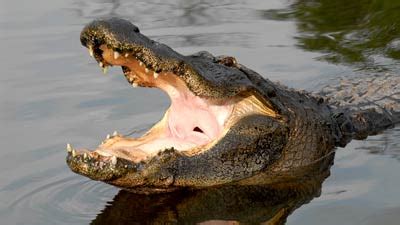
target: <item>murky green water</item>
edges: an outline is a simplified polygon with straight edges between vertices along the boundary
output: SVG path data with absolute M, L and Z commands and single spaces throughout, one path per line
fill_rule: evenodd
M 94 18 L 105 16 L 118 16 L 131 20 L 140 27 L 143 33 L 158 41 L 166 43 L 178 51 L 187 54 L 206 49 L 214 54 L 233 55 L 242 63 L 257 71 L 265 77 L 285 84 L 291 87 L 315 91 L 327 84 L 337 82 L 337 78 L 390 72 L 399 75 L 400 41 L 400 2 L 393 0 L 330 1 L 326 0 L 304 1 L 207 1 L 106 1 L 62 1 L 58 0 L 36 1 L 14 1 L 2 0 L 0 4 L 0 64 L 2 69 L 0 73 L 0 142 L 2 146 L 0 153 L 0 224 L 144 224 L 148 221 L 153 222 L 168 221 L 182 224 L 204 222 L 222 224 L 237 221 L 249 224 L 269 220 L 271 225 L 287 219 L 287 224 L 400 224 L 400 131 L 398 127 L 363 141 L 354 141 L 344 149 L 338 149 L 331 174 L 320 187 L 317 181 L 313 187 L 304 192 L 281 191 L 256 188 L 243 190 L 221 189 L 202 192 L 143 197 L 121 192 L 117 188 L 73 174 L 65 164 L 65 144 L 70 141 L 76 146 L 94 147 L 107 134 L 115 129 L 123 133 L 146 129 L 161 116 L 168 105 L 168 98 L 158 90 L 132 89 L 121 75 L 120 69 L 114 68 L 105 76 L 79 43 L 79 33 L 83 26 Z

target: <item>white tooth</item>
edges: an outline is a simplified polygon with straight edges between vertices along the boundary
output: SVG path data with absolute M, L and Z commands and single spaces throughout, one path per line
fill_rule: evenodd
M 129 166 L 125 165 L 124 164 L 124 168 L 127 168 Z
M 132 83 L 132 87 L 136 88 L 137 86 L 138 88 L 138 84 L 136 83 Z
M 88 157 L 87 153 L 84 153 L 83 156 L 84 159 L 87 159 Z
M 119 52 L 115 51 L 114 52 L 114 59 L 118 59 L 120 55 Z
M 102 69 L 104 64 L 101 62 L 99 62 L 99 65 Z
M 102 141 L 101 144 L 104 144 L 106 142 Z
M 130 77 L 128 78 L 131 83 L 133 80 L 133 79 L 134 78 Z
M 102 68 L 103 73 L 106 74 L 108 70 L 108 67 L 106 66 Z
M 139 65 L 142 66 L 143 66 L 143 62 L 139 61 Z
M 115 130 L 112 135 L 115 136 L 119 135 L 118 134 L 117 130 L 116 132 Z
M 148 73 L 149 71 L 149 69 L 147 68 L 145 68 L 145 72 Z
M 77 154 L 75 150 L 76 149 L 72 149 L 72 157 L 75 157 Z
M 88 48 L 89 54 L 92 58 L 94 55 L 94 54 L 92 46 L 89 46 Z
M 126 52 L 124 56 L 127 57 L 130 55 L 127 53 Z
M 70 152 L 71 152 L 73 148 L 72 147 L 68 142 L 67 147 L 67 151 Z
M 110 139 L 111 135 L 110 137 L 110 134 L 107 134 L 106 139 Z
M 155 79 L 157 79 L 159 75 L 158 73 L 154 72 L 153 76 L 154 76 Z
M 116 165 L 117 161 L 117 157 L 115 155 L 111 157 L 111 161 L 112 165 Z

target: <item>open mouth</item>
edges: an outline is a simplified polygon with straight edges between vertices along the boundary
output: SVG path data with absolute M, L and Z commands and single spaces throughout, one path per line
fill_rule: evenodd
M 134 172 L 138 170 L 161 153 L 172 150 L 186 157 L 192 157 L 210 150 L 227 134 L 232 126 L 245 117 L 251 115 L 262 115 L 271 118 L 278 118 L 277 114 L 273 107 L 249 90 L 250 82 L 237 67 L 235 60 L 229 57 L 217 60 L 204 53 L 190 56 L 183 56 L 175 52 L 167 46 L 153 41 L 140 34 L 136 27 L 124 20 L 112 19 L 108 21 L 96 21 L 88 25 L 81 33 L 81 42 L 89 50 L 89 54 L 97 61 L 104 73 L 109 66 L 121 66 L 124 76 L 132 87 L 159 88 L 169 96 L 171 102 L 162 119 L 142 136 L 138 138 L 127 137 L 117 133 L 108 136 L 95 150 L 81 149 L 75 149 L 68 145 L 68 151 L 67 162 L 72 170 L 96 180 L 112 180 L 128 172 Z
M 114 134 L 104 141 L 94 152 L 106 156 L 115 155 L 115 156 L 137 162 L 150 158 L 160 151 L 173 148 L 186 154 L 195 154 L 206 148 L 221 137 L 230 123 L 234 122 L 233 112 L 235 100 L 234 98 L 223 99 L 212 99 L 202 98 L 193 94 L 182 80 L 177 75 L 172 72 L 154 71 L 132 53 L 123 53 L 109 48 L 105 45 L 101 45 L 97 50 L 90 46 L 88 47 L 91 55 L 95 52 L 101 53 L 100 67 L 104 70 L 109 66 L 121 66 L 127 81 L 134 87 L 147 87 L 158 88 L 162 90 L 169 96 L 171 103 L 162 119 L 140 138 L 134 138 L 124 137 L 118 134 Z
M 189 90 L 184 81 L 177 75 L 172 72 L 155 71 L 149 67 L 131 52 L 120 52 L 110 48 L 104 44 L 97 47 L 88 46 L 90 56 L 100 55 L 95 57 L 99 62 L 99 66 L 102 68 L 103 72 L 107 72 L 107 67 L 112 66 L 121 66 L 124 75 L 132 87 L 143 87 L 158 88 L 164 91 L 169 97 L 171 102 L 170 106 L 166 111 L 162 119 L 141 137 L 137 138 L 124 137 L 116 132 L 108 136 L 95 151 L 89 151 L 82 149 L 78 150 L 74 149 L 75 153 L 80 152 L 86 153 L 89 158 L 91 154 L 99 154 L 105 157 L 110 157 L 114 156 L 135 162 L 139 162 L 148 159 L 152 157 L 161 151 L 172 148 L 186 155 L 191 155 L 198 154 L 207 149 L 211 148 L 229 129 L 237 120 L 249 113 L 253 113 L 258 109 L 254 105 L 246 104 L 249 101 L 256 101 L 255 97 L 236 96 L 222 99 L 218 99 L 197 96 Z M 270 114 L 273 113 L 264 107 L 257 110 Z

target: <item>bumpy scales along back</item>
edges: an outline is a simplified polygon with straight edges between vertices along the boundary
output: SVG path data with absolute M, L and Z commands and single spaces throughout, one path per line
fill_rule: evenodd
M 373 135 L 378 133 L 385 129 L 389 128 L 400 122 L 400 75 L 388 73 L 384 74 L 367 74 L 363 76 L 342 79 L 336 84 L 325 87 L 318 94 L 321 96 L 325 96 L 334 109 L 335 113 L 334 116 L 338 122 L 344 136 L 341 145 L 343 146 L 348 143 L 351 139 L 364 139 L 369 135 Z

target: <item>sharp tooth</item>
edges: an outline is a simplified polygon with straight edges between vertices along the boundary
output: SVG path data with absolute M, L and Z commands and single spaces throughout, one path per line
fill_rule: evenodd
M 118 59 L 120 55 L 119 52 L 115 51 L 114 52 L 114 59 Z
M 73 148 L 72 147 L 68 142 L 66 149 L 67 149 L 67 152 L 71 152 Z
M 104 144 L 106 142 L 102 141 L 101 144 Z
M 89 54 L 92 58 L 94 55 L 94 54 L 92 46 L 89 46 L 88 48 Z
M 154 72 L 153 76 L 154 76 L 155 79 L 157 79 L 159 75 L 158 73 Z
M 84 159 L 87 159 L 88 158 L 88 154 L 86 153 L 84 153 L 83 156 Z
M 106 139 L 110 139 L 111 135 L 110 137 L 110 134 L 107 134 Z
M 149 71 L 149 69 L 147 68 L 145 68 L 145 72 L 148 73 Z
M 99 65 L 102 69 L 104 65 L 102 62 L 99 62 Z
M 143 66 L 143 62 L 139 61 L 139 65 L 142 66 Z
M 106 74 L 108 71 L 108 67 L 106 66 L 102 68 L 103 73 Z
M 136 88 L 137 86 L 138 88 L 138 84 L 136 83 L 132 83 L 132 87 Z
M 131 83 L 133 80 L 133 79 L 134 78 L 130 77 L 128 78 Z
M 117 161 L 117 157 L 115 155 L 111 157 L 111 161 L 112 165 L 116 165 Z
M 118 134 L 117 130 L 116 132 L 115 130 L 112 135 L 115 136 L 119 135 Z
M 75 149 L 72 149 L 72 157 L 75 157 L 77 154 Z
M 124 56 L 127 57 L 130 55 L 127 53 L 126 52 Z

